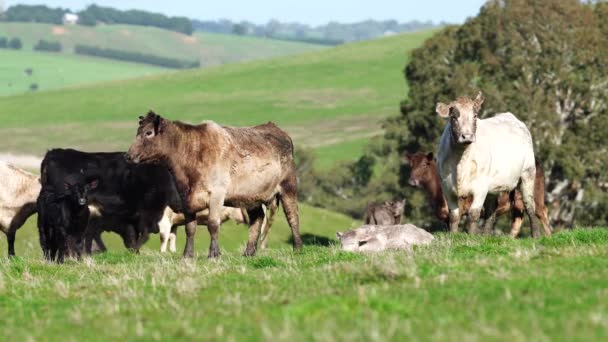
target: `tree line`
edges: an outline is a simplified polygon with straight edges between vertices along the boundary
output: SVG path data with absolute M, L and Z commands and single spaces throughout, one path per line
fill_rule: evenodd
M 79 17 L 78 23 L 82 25 L 94 26 L 99 23 L 110 24 L 123 24 L 158 27 L 190 35 L 193 31 L 192 23 L 189 18 L 181 17 L 171 17 L 161 14 L 138 10 L 131 10 L 123 11 L 108 7 L 103 7 L 93 4 L 81 11 L 76 13 Z M 62 24 L 63 16 L 67 13 L 71 13 L 70 9 L 58 8 L 53 8 L 43 5 L 15 5 L 10 7 L 5 11 L 0 19 L 4 21 L 13 22 L 34 22 L 56 24 Z
M 605 20 L 608 15 L 608 3 L 571 0 L 491 0 L 484 5 L 477 16 L 460 26 L 450 26 L 439 32 L 414 51 L 403 73 L 410 89 L 400 106 L 401 115 L 386 120 L 384 136 L 368 146 L 366 154 L 356 161 L 340 165 L 326 175 L 319 175 L 312 167 L 302 171 L 302 196 L 311 203 L 359 217 L 367 201 L 379 198 L 404 197 L 408 199 L 406 210 L 407 220 L 422 225 L 437 225 L 421 191 L 408 185 L 409 167 L 401 162 L 401 152 L 436 151 L 439 137 L 446 123 L 434 113 L 437 101 L 447 103 L 462 95 L 473 96 L 481 89 L 485 95 L 482 118 L 502 112 L 512 112 L 530 128 L 534 141 L 536 154 L 545 169 L 548 208 L 552 224 L 556 226 L 608 226 L 608 174 L 604 171 L 608 163 L 608 47 L 608 25 Z M 311 160 L 309 155 L 301 153 L 302 160 Z
M 193 20 L 194 30 L 213 33 L 247 35 L 277 39 L 308 42 L 318 44 L 335 45 L 348 42 L 372 39 L 387 35 L 431 28 L 445 25 L 445 23 L 435 24 L 431 22 L 412 21 L 405 23 L 400 23 L 394 20 L 379 21 L 371 20 L 347 24 L 332 22 L 325 25 L 314 26 L 298 23 L 284 23 L 277 20 L 271 20 L 265 24 L 257 24 L 247 21 L 235 22 L 225 19 L 212 21 Z
M 143 53 L 119 50 L 115 49 L 92 46 L 80 44 L 76 44 L 74 47 L 74 53 L 79 54 L 100 57 L 114 59 L 124 61 L 149 64 L 163 67 L 181 69 L 192 68 L 196 68 L 200 67 L 200 61 L 193 61 L 183 60 Z

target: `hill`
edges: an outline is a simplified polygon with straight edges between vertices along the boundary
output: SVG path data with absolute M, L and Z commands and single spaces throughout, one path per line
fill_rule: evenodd
M 381 133 L 379 122 L 384 117 L 398 114 L 399 103 L 406 91 L 402 73 L 409 51 L 418 46 L 434 32 L 428 31 L 401 35 L 370 41 L 343 45 L 335 48 L 277 59 L 178 72 L 134 80 L 111 82 L 90 86 L 15 96 L 0 99 L 0 117 L 3 123 L 0 133 L 3 149 L 7 151 L 42 155 L 47 148 L 55 146 L 70 146 L 87 150 L 125 150 L 129 146 L 137 126 L 137 116 L 152 108 L 169 118 L 197 122 L 208 119 L 231 125 L 251 125 L 272 120 L 291 133 L 297 145 L 341 151 L 347 146 L 343 153 L 325 150 L 326 159 L 320 162 L 326 166 L 338 160 L 351 159 L 359 155 L 366 140 Z
M 68 55 L 17 50 L 10 50 L 0 49 L 0 57 L 1 63 L 0 68 L 0 96 L 19 94 L 31 90 L 30 87 L 35 84 L 38 91 L 80 85 L 95 82 L 146 76 L 169 71 L 166 69 L 140 64 L 112 61 L 104 59 Z M 26 73 L 26 69 L 31 69 L 31 74 Z
M 24 49 L 29 50 L 41 39 L 60 42 L 64 49 L 64 53 L 72 53 L 75 44 L 95 45 L 99 47 L 130 51 L 186 60 L 199 60 L 203 67 L 235 62 L 239 62 L 263 58 L 282 56 L 317 50 L 324 46 L 250 37 L 238 37 L 230 35 L 201 33 L 191 36 L 158 28 L 128 25 L 101 25 L 93 27 L 75 25 L 71 26 L 57 26 L 49 24 L 35 23 L 13 23 L 1 22 L 0 27 L 0 36 L 19 37 L 24 42 Z

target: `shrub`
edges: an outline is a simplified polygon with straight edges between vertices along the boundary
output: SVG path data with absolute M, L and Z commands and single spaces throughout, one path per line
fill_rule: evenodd
M 12 49 L 18 50 L 22 48 L 22 43 L 20 39 L 18 38 L 12 38 L 8 43 L 8 47 Z
M 42 39 L 34 46 L 34 50 L 38 51 L 59 52 L 63 49 L 62 48 L 61 44 L 62 43 L 43 40 Z
M 200 67 L 200 61 L 191 61 L 175 59 L 171 58 L 148 54 L 144 54 L 137 52 L 133 52 L 92 46 L 77 44 L 74 49 L 75 53 L 80 54 L 100 57 L 132 62 L 142 63 L 177 69 L 195 68 Z

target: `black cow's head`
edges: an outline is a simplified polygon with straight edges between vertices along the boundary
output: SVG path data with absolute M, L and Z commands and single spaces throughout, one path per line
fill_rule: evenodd
M 476 138 L 477 118 L 484 100 L 483 94 L 480 91 L 474 100 L 468 97 L 461 97 L 449 104 L 437 103 L 436 112 L 443 118 L 449 118 L 450 122 L 449 123 L 451 132 L 452 140 L 455 143 L 468 145 L 474 142 Z
M 94 178 L 93 179 L 85 180 L 84 177 L 71 176 L 64 179 L 64 193 L 68 198 L 69 201 L 80 206 L 84 206 L 87 205 L 88 199 L 88 195 L 90 191 L 97 188 L 99 183 L 98 179 Z

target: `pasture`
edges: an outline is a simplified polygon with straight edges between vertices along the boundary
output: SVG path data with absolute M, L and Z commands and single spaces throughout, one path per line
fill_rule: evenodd
M 207 236 L 205 229 L 199 229 L 195 260 L 184 260 L 178 255 L 162 255 L 155 250 L 157 243 L 151 243 L 137 256 L 111 244 L 111 252 L 60 265 L 43 262 L 36 241 L 31 219 L 18 235 L 17 259 L 0 259 L 0 312 L 3 318 L 0 328 L 4 335 L 18 340 L 31 339 L 59 340 L 73 334 L 92 340 L 123 338 L 151 340 L 183 339 L 228 340 L 414 340 L 599 340 L 608 333 L 607 301 L 608 257 L 608 229 L 581 229 L 566 231 L 538 240 L 439 234 L 431 247 L 416 248 L 415 253 L 393 252 L 364 255 L 341 252 L 332 239 L 309 243 L 301 253 L 294 254 L 284 240 L 288 229 L 281 222 L 274 227 L 270 248 L 249 259 L 241 256 L 245 240 L 245 227 L 222 226 L 221 240 L 224 255 L 218 260 L 206 260 Z M 328 213 L 324 220 L 304 206 L 302 231 L 329 236 L 353 222 Z M 184 235 L 180 228 L 179 243 L 183 247 Z
M 295 54 L 323 49 L 325 46 L 295 42 L 289 42 L 251 37 L 237 37 L 229 35 L 202 33 L 195 33 L 191 36 L 154 27 L 126 25 L 103 25 L 91 27 L 77 25 L 73 26 L 58 26 L 40 23 L 18 23 L 0 23 L 0 36 L 20 37 L 24 44 L 24 49 L 29 50 L 41 39 L 60 42 L 63 47 L 63 52 L 69 54 L 73 53 L 74 45 L 79 44 L 94 45 L 99 47 L 130 51 L 188 60 L 200 60 L 201 66 L 205 67 L 228 63 L 240 62 Z
M 402 73 L 410 51 L 432 35 L 433 30 L 401 35 L 377 40 L 343 45 L 335 48 L 289 57 L 205 69 L 176 72 L 129 81 L 116 81 L 55 91 L 27 94 L 0 99 L 0 117 L 3 121 L 0 136 L 12 138 L 1 140 L 4 151 L 31 154 L 41 156 L 49 146 L 59 147 L 66 146 L 92 151 L 126 150 L 135 132 L 137 116 L 152 108 L 167 118 L 196 122 L 209 119 L 230 125 L 252 125 L 272 120 L 292 135 L 295 145 L 322 149 L 318 163 L 325 168 L 340 160 L 351 160 L 359 156 L 366 142 L 371 138 L 383 134 L 379 123 L 384 117 L 398 115 L 398 105 L 407 92 L 407 86 L 403 80 Z
M 36 91 L 42 91 L 104 81 L 150 76 L 156 74 L 170 71 L 167 69 L 141 64 L 113 61 L 99 58 L 71 55 L 47 53 L 29 51 L 0 49 L 0 59 L 2 63 L 0 67 L 0 96 L 19 94 L 29 91 L 32 84 L 38 85 Z M 32 69 L 31 75 L 27 75 L 25 69 Z

